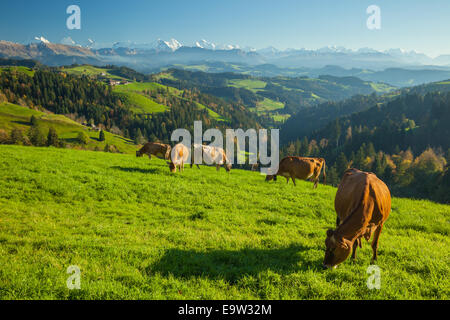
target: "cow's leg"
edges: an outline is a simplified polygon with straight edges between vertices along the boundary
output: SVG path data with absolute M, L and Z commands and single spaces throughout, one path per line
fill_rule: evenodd
M 199 164 L 198 163 L 197 165 L 196 165 L 199 170 L 200 168 Z
M 316 189 L 318 187 L 320 172 L 321 171 L 317 172 L 317 170 L 315 170 L 314 177 L 314 187 L 312 188 Z
M 354 262 L 356 259 L 356 253 L 359 241 L 360 241 L 359 237 L 358 239 L 355 239 L 353 244 L 352 253 L 352 257 L 351 257 Z
M 151 160 L 152 159 L 152 155 L 150 154 L 148 154 L 149 159 Z
M 289 182 L 290 177 L 286 177 L 287 181 L 287 185 Z
M 216 170 L 219 171 L 220 171 L 220 164 L 216 165 Z
M 374 237 L 371 244 L 373 252 L 372 262 L 377 260 L 377 253 L 378 245 L 380 234 L 382 230 L 383 226 L 383 224 L 382 224 L 378 226 L 374 233 Z
M 294 186 L 296 186 L 295 177 L 291 175 L 291 178 L 293 182 Z

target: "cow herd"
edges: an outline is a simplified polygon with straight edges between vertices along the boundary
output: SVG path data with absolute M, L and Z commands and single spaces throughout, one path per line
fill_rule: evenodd
M 337 215 L 336 228 L 328 230 L 325 242 L 326 248 L 323 268 L 334 268 L 346 260 L 351 252 L 353 261 L 356 257 L 357 246 L 361 247 L 362 237 L 369 241 L 373 234 L 372 247 L 373 254 L 372 261 L 377 259 L 378 242 L 382 228 L 391 211 L 391 196 L 388 187 L 375 174 L 354 169 L 348 169 L 344 174 L 339 185 L 335 199 L 335 208 Z M 152 155 L 166 159 L 171 172 L 175 173 L 178 169 L 181 173 L 191 154 L 199 153 L 205 164 L 216 166 L 217 170 L 223 165 L 228 173 L 231 169 L 231 162 L 222 148 L 194 144 L 190 150 L 181 143 L 176 145 L 172 150 L 171 145 L 149 142 L 136 152 L 136 157 L 142 157 L 145 153 L 151 159 Z M 280 160 L 277 173 L 266 175 L 266 181 L 277 180 L 277 176 L 285 176 L 288 184 L 291 179 L 296 186 L 295 179 L 306 180 L 312 180 L 316 189 L 319 182 L 319 177 L 323 168 L 324 184 L 326 183 L 326 164 L 323 158 L 294 157 L 290 156 Z

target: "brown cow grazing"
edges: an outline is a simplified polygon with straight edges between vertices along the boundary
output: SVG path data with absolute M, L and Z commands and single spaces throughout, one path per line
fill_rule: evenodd
M 177 169 L 177 167 L 179 168 L 180 172 L 184 171 L 184 164 L 188 161 L 189 157 L 189 150 L 186 146 L 181 143 L 175 146 L 172 151 L 171 154 L 170 162 L 167 162 L 169 166 L 169 168 L 172 173 L 176 173 Z
M 361 246 L 361 238 L 363 237 L 368 241 L 374 233 L 372 244 L 373 256 L 371 261 L 377 260 L 377 253 L 379 237 L 384 223 L 388 217 L 391 210 L 391 196 L 388 187 L 375 174 L 360 171 L 356 169 L 350 169 L 345 172 L 338 189 L 335 200 L 335 207 L 338 217 L 336 230 L 327 230 L 325 259 L 324 257 L 323 268 L 331 268 L 336 266 L 346 260 L 353 248 L 352 258 L 356 260 L 356 250 L 358 245 Z
M 324 158 L 318 158 L 296 157 L 289 156 L 281 160 L 278 171 L 275 175 L 266 175 L 266 181 L 270 181 L 272 180 L 277 181 L 277 176 L 280 175 L 286 177 L 288 184 L 290 178 L 296 186 L 295 179 L 307 180 L 310 179 L 314 182 L 314 188 L 317 188 L 319 181 L 319 177 L 323 166 L 324 184 L 326 183 L 326 166 Z
M 166 160 L 168 160 L 170 156 L 171 146 L 166 144 L 150 142 L 147 142 L 139 151 L 135 152 L 137 157 L 141 157 L 145 154 L 147 154 L 150 160 L 151 160 L 152 155 L 163 158 Z

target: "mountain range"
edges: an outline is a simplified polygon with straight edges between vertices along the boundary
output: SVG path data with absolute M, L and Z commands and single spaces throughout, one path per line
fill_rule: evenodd
M 400 86 L 420 84 L 425 82 L 442 80 L 450 78 L 450 55 L 443 55 L 433 58 L 421 53 L 399 49 L 380 51 L 369 48 L 354 50 L 341 47 L 325 47 L 317 50 L 301 49 L 279 50 L 273 47 L 257 50 L 250 48 L 241 48 L 235 45 L 220 45 L 203 39 L 190 46 L 186 46 L 174 39 L 167 41 L 159 39 L 151 43 L 117 42 L 103 49 L 90 38 L 84 46 L 77 44 L 69 37 L 63 39 L 63 44 L 55 44 L 41 36 L 36 38 L 37 43 L 21 44 L 0 40 L 0 58 L 32 59 L 51 66 L 57 66 L 73 64 L 84 64 L 103 65 L 110 64 L 127 66 L 142 72 L 157 72 L 169 67 L 200 67 L 203 72 L 206 65 L 223 64 L 235 69 L 231 71 L 266 76 L 316 76 L 326 74 L 336 76 L 357 76 L 364 80 L 388 82 L 393 85 Z M 256 74 L 265 72 L 266 69 L 272 74 Z M 255 74 L 252 69 L 258 69 Z M 217 71 L 211 68 L 212 73 Z

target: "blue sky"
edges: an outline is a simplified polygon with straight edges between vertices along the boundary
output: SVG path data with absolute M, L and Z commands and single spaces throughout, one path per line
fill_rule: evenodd
M 450 1 L 446 0 L 425 1 L 421 0 L 240 0 L 157 0 L 129 0 L 125 1 L 87 0 L 41 0 L 37 1 L 21 0 L 2 0 L 0 6 L 0 39 L 22 43 L 28 43 L 36 36 L 43 36 L 52 42 L 58 43 L 67 36 L 82 44 L 90 37 L 99 43 L 110 44 L 117 41 L 151 42 L 159 38 L 167 40 L 174 38 L 188 46 L 197 40 L 204 39 L 218 43 L 253 47 L 259 49 L 270 45 L 281 49 L 290 48 L 317 48 L 336 45 L 354 49 L 368 47 L 377 49 L 402 48 L 426 53 L 433 56 L 450 53 Z M 66 25 L 66 8 L 73 3 L 81 7 L 82 30 L 67 30 Z M 366 8 L 373 3 L 381 8 L 381 30 L 368 30 L 366 26 L 367 15 Z

